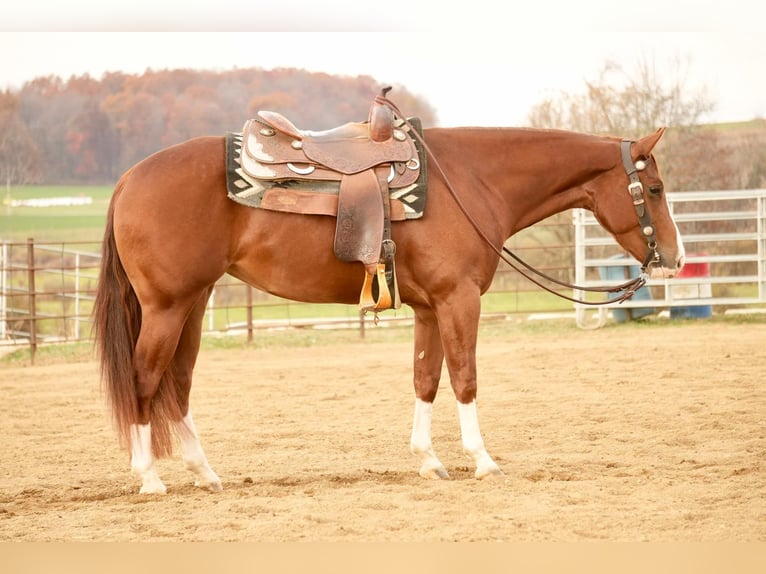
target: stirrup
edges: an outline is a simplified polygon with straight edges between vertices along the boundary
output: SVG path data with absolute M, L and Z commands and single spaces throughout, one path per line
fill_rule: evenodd
M 362 311 L 380 311 L 393 308 L 393 299 L 386 280 L 385 267 L 385 263 L 378 263 L 376 267 L 376 274 L 374 275 L 366 272 L 359 303 L 359 306 Z

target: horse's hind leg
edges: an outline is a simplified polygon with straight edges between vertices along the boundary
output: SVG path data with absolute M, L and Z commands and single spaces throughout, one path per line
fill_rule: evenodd
M 176 390 L 166 372 L 175 353 L 184 325 L 195 300 L 177 300 L 172 305 L 162 307 L 149 304 L 142 305 L 142 320 L 133 360 L 138 411 L 138 421 L 130 428 L 131 448 L 131 470 L 142 482 L 140 492 L 150 494 L 165 494 L 166 488 L 159 477 L 154 464 L 155 454 L 169 454 L 172 447 L 168 420 L 179 418 L 177 402 L 175 398 Z M 163 379 L 167 382 L 164 389 L 159 389 Z
M 192 382 L 192 375 L 200 345 L 202 326 L 207 301 L 212 291 L 212 286 L 200 298 L 188 318 L 183 329 L 171 366 L 176 386 L 179 407 L 182 418 L 173 422 L 175 432 L 179 439 L 185 467 L 196 475 L 195 486 L 206 488 L 212 491 L 218 491 L 222 489 L 222 484 L 219 478 L 210 466 L 200 443 L 189 406 L 189 398 Z
M 166 487 L 160 478 L 154 465 L 154 458 L 152 453 L 151 438 L 151 424 L 136 424 L 131 426 L 130 438 L 131 444 L 131 469 L 134 475 L 141 479 L 140 494 L 166 494 Z

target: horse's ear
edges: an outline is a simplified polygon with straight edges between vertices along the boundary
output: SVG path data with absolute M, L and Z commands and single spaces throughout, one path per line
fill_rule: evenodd
M 665 127 L 661 127 L 656 132 L 637 141 L 632 148 L 634 159 L 641 157 L 648 157 L 653 149 L 661 138 L 665 131 Z

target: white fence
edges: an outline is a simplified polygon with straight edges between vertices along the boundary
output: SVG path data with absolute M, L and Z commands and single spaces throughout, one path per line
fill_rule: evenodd
M 716 311 L 766 305 L 766 190 L 752 190 L 678 193 L 669 195 L 670 204 L 687 248 L 687 270 L 702 269 L 700 273 L 665 281 L 653 280 L 629 302 L 597 308 L 575 304 L 575 316 L 580 327 L 601 326 L 612 316 L 629 311 L 634 317 L 644 312 L 674 312 L 685 309 L 704 310 L 717 306 Z M 28 344 L 34 349 L 38 341 L 80 340 L 90 335 L 90 316 L 99 268 L 100 244 L 92 242 L 43 244 L 30 242 L 0 242 L 0 345 Z M 530 262 L 571 279 L 573 250 L 575 283 L 586 287 L 624 282 L 623 274 L 639 270 L 636 261 L 615 258 L 621 255 L 620 247 L 601 228 L 589 212 L 574 210 L 575 240 L 524 248 L 533 256 Z M 253 293 L 252 289 L 227 276 L 217 284 L 215 296 L 209 303 L 205 326 L 208 331 L 226 331 L 245 324 L 248 331 L 274 323 L 265 319 L 269 307 L 286 306 L 290 324 L 303 326 L 314 319 L 300 319 L 299 304 Z M 515 295 L 516 307 L 512 309 L 507 299 L 494 313 L 534 313 L 540 302 L 519 306 L 520 294 L 539 289 L 500 267 L 491 293 Z M 345 306 L 343 320 L 365 326 L 356 314 L 349 314 L 353 307 Z M 550 255 L 550 250 L 561 251 L 547 264 L 538 255 Z M 259 309 L 257 321 L 252 315 L 255 308 Z
M 616 303 L 597 308 L 580 304 L 575 305 L 577 324 L 583 328 L 603 326 L 611 314 L 668 308 L 672 316 L 674 309 L 692 309 L 692 315 L 705 309 L 749 306 L 766 304 L 766 189 L 748 190 L 684 192 L 668 194 L 669 203 L 686 248 L 687 272 L 672 280 L 650 280 L 643 296 L 621 304 Z M 591 213 L 583 210 L 574 210 L 576 283 L 584 287 L 619 284 L 639 271 L 637 262 L 620 258 L 621 250 L 614 240 L 603 231 Z M 575 296 L 582 297 L 584 293 L 576 292 Z

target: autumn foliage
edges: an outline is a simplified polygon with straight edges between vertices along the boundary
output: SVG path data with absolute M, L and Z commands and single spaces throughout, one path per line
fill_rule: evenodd
M 287 115 L 301 128 L 318 130 L 332 127 L 348 121 L 361 121 L 367 118 L 370 102 L 383 86 L 370 76 L 342 77 L 289 68 L 275 70 L 243 69 L 219 72 L 182 69 L 155 71 L 149 70 L 139 75 L 111 72 L 98 79 L 85 75 L 63 79 L 57 76 L 40 77 L 26 83 L 16 92 L 0 92 L 0 117 L 5 118 L 5 138 L 25 143 L 24 157 L 40 157 L 33 177 L 19 177 L 17 168 L 12 183 L 25 183 L 32 179 L 41 183 L 113 183 L 124 170 L 157 150 L 196 136 L 217 135 L 241 129 L 243 123 L 260 109 L 270 109 Z M 405 114 L 421 117 L 425 126 L 436 123 L 435 113 L 428 103 L 408 92 L 404 87 L 396 86 L 390 96 Z

